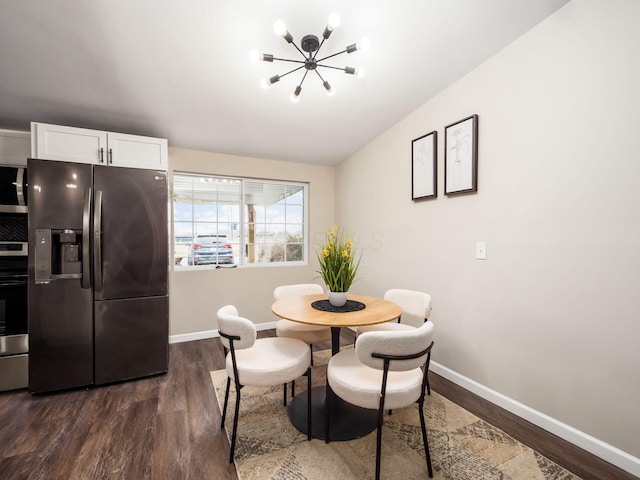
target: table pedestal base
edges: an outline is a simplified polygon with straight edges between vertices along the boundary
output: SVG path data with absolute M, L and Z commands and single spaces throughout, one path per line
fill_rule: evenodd
M 345 441 L 363 437 L 376 429 L 377 423 L 377 411 L 356 406 L 344 401 L 335 395 L 331 395 L 330 436 L 330 441 Z M 324 386 L 312 388 L 312 418 L 311 433 L 312 437 L 324 440 L 326 439 L 325 423 L 326 401 L 326 390 Z M 288 408 L 288 415 L 293 425 L 303 433 L 307 434 L 307 391 L 296 396 L 291 402 Z

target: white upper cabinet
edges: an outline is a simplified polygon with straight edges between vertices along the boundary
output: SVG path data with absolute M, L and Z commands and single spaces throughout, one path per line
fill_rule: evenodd
M 0 130 L 0 165 L 22 166 L 26 166 L 28 157 L 30 157 L 30 136 L 29 132 L 25 132 L 8 130 Z
M 168 164 L 168 145 L 166 139 L 147 137 L 64 126 L 32 122 L 32 156 L 35 158 L 121 167 L 167 170 Z
M 140 136 L 117 133 L 107 133 L 108 151 L 108 159 L 109 165 L 126 167 L 161 170 L 167 170 L 168 164 L 168 143 L 166 139 Z
M 101 164 L 106 164 L 107 146 L 107 133 L 100 131 L 32 122 L 32 154 L 34 158 L 82 163 Z

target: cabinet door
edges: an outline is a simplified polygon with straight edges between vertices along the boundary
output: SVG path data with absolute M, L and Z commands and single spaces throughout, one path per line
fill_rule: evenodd
M 104 164 L 106 160 L 107 132 L 79 128 L 38 123 L 32 123 L 32 154 L 34 158 L 92 164 Z
M 137 168 L 159 170 L 167 170 L 168 163 L 167 144 L 167 140 L 158 138 L 124 134 L 110 132 L 108 135 L 108 147 L 109 151 L 108 160 L 110 166 Z
M 0 130 L 0 164 L 4 165 L 19 166 L 26 166 L 27 158 L 31 156 L 30 151 L 30 136 L 29 132 L 24 132 L 4 130 Z

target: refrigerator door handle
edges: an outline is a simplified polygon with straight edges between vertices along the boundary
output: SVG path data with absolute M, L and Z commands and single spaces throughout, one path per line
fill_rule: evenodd
M 94 246 L 93 250 L 94 256 L 93 258 L 94 262 L 94 291 L 101 291 L 103 286 L 102 269 L 102 257 L 101 246 L 102 248 L 101 235 L 102 197 L 102 191 L 95 190 L 93 229 L 94 231 Z
M 81 285 L 83 289 L 87 289 L 91 288 L 91 275 L 90 268 L 91 270 L 90 243 L 91 238 L 90 225 L 91 210 L 92 188 L 85 189 L 83 208 L 82 239 L 82 276 Z

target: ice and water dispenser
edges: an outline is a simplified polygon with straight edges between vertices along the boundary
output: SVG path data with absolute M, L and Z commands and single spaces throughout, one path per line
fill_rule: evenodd
M 64 279 L 82 278 L 82 232 L 69 229 L 58 230 L 54 229 L 36 229 L 35 261 L 35 283 L 48 283 L 53 280 Z

